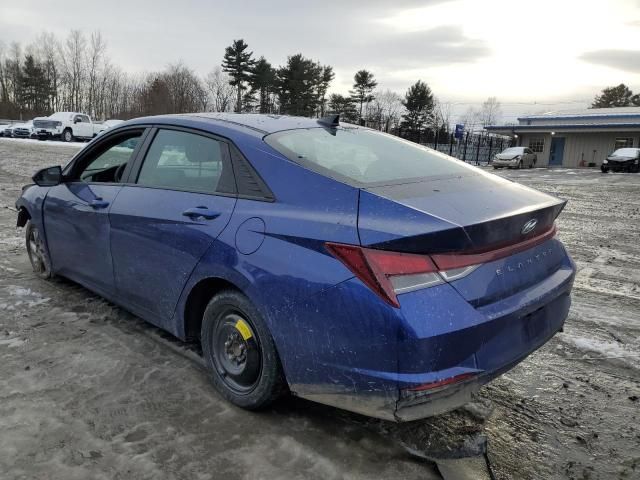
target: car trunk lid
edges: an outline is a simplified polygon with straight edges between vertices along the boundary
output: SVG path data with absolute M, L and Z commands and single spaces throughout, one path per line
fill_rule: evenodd
M 553 254 L 544 254 L 547 242 L 554 242 L 554 221 L 565 205 L 565 201 L 493 175 L 479 171 L 468 175 L 438 178 L 425 181 L 371 187 L 361 189 L 358 225 L 362 245 L 370 248 L 429 255 L 444 270 L 455 270 L 456 262 L 472 263 L 476 258 L 480 266 L 462 280 L 449 282 L 469 301 L 476 304 L 484 304 L 491 299 L 499 299 L 544 278 L 562 261 L 561 246 L 555 245 Z M 527 272 L 520 275 L 512 274 L 515 269 L 525 270 L 524 264 Z M 476 280 L 481 280 L 482 287 L 472 288 Z M 529 258 L 529 253 L 535 250 L 538 257 Z

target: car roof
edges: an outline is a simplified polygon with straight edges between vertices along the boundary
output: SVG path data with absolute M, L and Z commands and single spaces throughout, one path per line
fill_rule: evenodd
M 267 134 L 287 130 L 320 127 L 318 119 L 281 115 L 265 114 L 204 112 L 201 113 L 176 114 L 137 118 L 126 122 L 126 125 L 149 123 L 171 124 L 188 126 L 195 122 L 223 126 L 227 129 L 240 131 L 262 137 Z M 121 123 L 118 127 L 125 125 Z

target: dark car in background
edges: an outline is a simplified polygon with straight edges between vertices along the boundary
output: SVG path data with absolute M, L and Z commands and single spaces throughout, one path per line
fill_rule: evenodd
M 35 138 L 35 131 L 33 125 L 33 121 L 29 121 L 22 123 L 15 124 L 11 127 L 12 129 L 12 138 Z
M 1 123 L 0 124 L 0 137 L 11 138 L 12 136 L 12 129 L 14 122 L 3 122 Z
M 616 150 L 606 158 L 601 166 L 601 170 L 604 174 L 610 171 L 617 172 L 640 172 L 640 148 L 621 148 Z

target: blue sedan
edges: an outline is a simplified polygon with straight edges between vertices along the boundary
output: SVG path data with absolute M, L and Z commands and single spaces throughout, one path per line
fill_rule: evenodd
M 40 170 L 18 200 L 18 225 L 25 227 L 27 251 L 35 273 L 46 280 L 56 275 L 69 278 L 179 338 L 200 341 L 214 386 L 230 402 L 248 409 L 260 409 L 286 393 L 386 420 L 411 420 L 441 413 L 463 405 L 479 387 L 515 365 L 561 330 L 568 313 L 575 266 L 556 234 L 555 220 L 566 202 L 485 172 L 425 147 L 369 129 L 340 123 L 337 116 L 314 119 L 264 115 L 202 114 L 145 117 L 122 123 L 91 142 L 65 166 Z

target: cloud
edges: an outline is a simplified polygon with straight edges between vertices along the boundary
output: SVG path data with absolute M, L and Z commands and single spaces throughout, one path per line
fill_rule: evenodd
M 633 73 L 640 73 L 640 50 L 628 50 L 607 49 L 601 50 L 587 52 L 579 57 L 581 60 L 598 65 L 603 65 L 608 67 Z
M 406 68 L 426 68 L 439 65 L 472 62 L 489 55 L 491 51 L 484 41 L 471 39 L 464 35 L 462 28 L 456 25 L 438 27 L 424 31 L 390 34 L 383 37 L 378 41 L 373 43 L 371 47 L 371 56 L 388 59 L 392 64 L 396 63 Z

